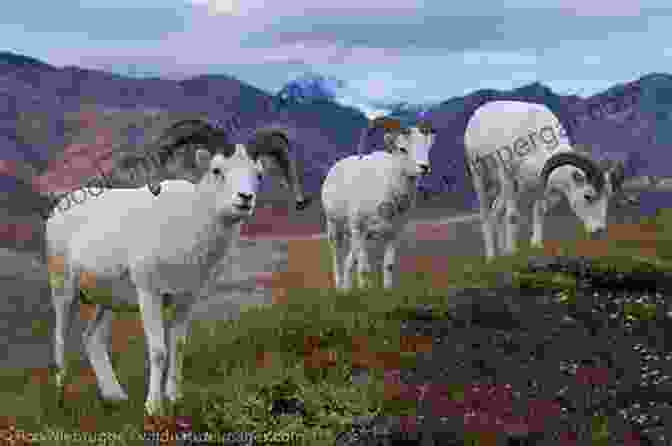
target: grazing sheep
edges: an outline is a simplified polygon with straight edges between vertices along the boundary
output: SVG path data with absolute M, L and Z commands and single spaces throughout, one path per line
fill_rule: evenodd
M 408 211 L 415 205 L 417 176 L 430 174 L 429 153 L 435 139 L 435 132 L 427 122 L 422 122 L 416 127 L 402 129 L 398 121 L 379 117 L 373 125 L 385 127 L 385 150 L 377 151 L 367 155 L 353 155 L 336 162 L 329 171 L 322 187 L 322 201 L 327 221 L 327 233 L 334 257 L 334 274 L 336 288 L 351 290 L 354 265 L 358 264 L 360 286 L 370 286 L 370 281 L 364 276 L 371 272 L 369 252 L 380 243 L 384 249 L 384 288 L 392 288 L 396 260 L 397 238 L 408 218 Z M 349 250 L 346 235 L 350 238 Z
M 623 184 L 623 165 L 615 162 L 605 169 L 586 154 L 574 149 L 570 144 L 565 130 L 556 116 L 545 105 L 514 101 L 492 101 L 478 108 L 469 120 L 464 137 L 466 152 L 466 171 L 471 176 L 479 200 L 486 255 L 488 261 L 495 257 L 495 235 L 503 253 L 511 254 L 516 250 L 515 243 L 518 231 L 519 202 L 523 196 L 533 201 L 533 231 L 531 242 L 532 246 L 542 246 L 542 228 L 544 215 L 564 197 L 568 199 L 572 210 L 583 222 L 589 232 L 596 236 L 606 232 L 608 200 L 617 192 L 621 192 Z
M 108 291 L 115 302 L 134 303 L 138 301 L 146 336 L 150 362 L 149 388 L 145 405 L 147 413 L 154 414 L 161 410 L 163 395 L 173 401 L 181 398 L 181 356 L 179 346 L 185 343 L 193 305 L 201 295 L 209 290 L 215 278 L 216 265 L 229 254 L 231 245 L 240 237 L 240 223 L 253 215 L 261 176 L 265 171 L 260 154 L 251 154 L 243 144 L 237 144 L 230 153 L 217 153 L 212 155 L 202 148 L 195 151 L 196 166 L 206 171 L 197 185 L 184 180 L 163 181 L 161 194 L 154 196 L 141 189 L 111 189 L 101 196 L 50 218 L 46 224 L 47 254 L 52 263 L 62 262 L 62 271 L 50 267 L 50 283 L 56 318 L 54 337 L 54 356 L 58 368 L 57 383 L 61 389 L 66 372 L 64 358 L 66 334 L 72 322 L 74 305 L 78 298 L 85 299 L 84 291 L 91 289 Z M 95 317 L 83 335 L 86 352 L 97 377 L 101 395 L 106 400 L 124 400 L 128 398 L 114 374 L 107 351 L 105 335 L 111 322 L 112 311 L 108 305 L 96 305 Z M 161 306 L 168 303 L 175 305 L 174 320 L 169 324 L 166 343 Z

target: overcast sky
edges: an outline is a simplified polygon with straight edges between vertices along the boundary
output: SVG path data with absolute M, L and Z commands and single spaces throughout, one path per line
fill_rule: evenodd
M 666 47 L 672 22 L 672 3 L 668 0 L 478 0 L 468 1 L 430 0 L 213 0 L 23 0 L 6 3 L 0 15 L 0 37 L 6 49 L 44 60 L 56 66 L 73 65 L 126 73 L 134 67 L 138 72 L 178 79 L 202 73 L 225 73 L 274 93 L 286 82 L 309 70 L 345 80 L 349 87 L 374 100 L 422 102 L 446 99 L 482 88 L 511 88 L 538 80 L 551 86 L 556 92 L 590 95 L 617 83 L 630 81 L 650 72 L 672 72 L 672 46 Z

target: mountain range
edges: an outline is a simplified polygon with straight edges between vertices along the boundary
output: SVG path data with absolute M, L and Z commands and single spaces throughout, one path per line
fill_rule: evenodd
M 558 115 L 567 129 L 572 142 L 590 146 L 595 157 L 617 158 L 626 162 L 626 174 L 666 175 L 670 164 L 672 137 L 672 75 L 660 73 L 648 74 L 630 82 L 616 85 L 590 97 L 557 94 L 548 87 L 538 82 L 507 91 L 483 89 L 435 104 L 374 104 L 353 96 L 345 83 L 334 78 L 311 73 L 287 84 L 278 93 L 273 94 L 226 75 L 204 75 L 178 81 L 155 78 L 135 78 L 71 66 L 58 68 L 31 57 L 8 52 L 0 52 L 0 157 L 1 161 L 0 191 L 10 194 L 22 186 L 11 176 L 11 170 L 22 167 L 32 169 L 36 175 L 46 171 L 54 159 L 61 157 L 78 132 L 64 117 L 87 106 L 97 110 L 131 113 L 139 110 L 178 113 L 195 113 L 219 122 L 229 122 L 235 117 L 236 127 L 231 129 L 234 142 L 245 142 L 258 126 L 279 122 L 291 131 L 293 152 L 305 170 L 305 188 L 311 193 L 317 193 L 328 168 L 337 160 L 355 152 L 361 132 L 367 124 L 365 113 L 375 111 L 388 113 L 412 125 L 419 111 L 427 111 L 426 117 L 439 132 L 431 155 L 433 174 L 421 184 L 429 192 L 451 192 L 456 198 L 456 204 L 469 209 L 475 205 L 475 194 L 463 168 L 463 136 L 469 116 L 482 104 L 495 99 L 520 100 L 545 104 Z M 137 125 L 120 137 L 126 138 L 119 145 L 142 146 L 151 140 L 151 133 Z M 367 142 L 366 151 L 381 145 L 382 135 L 374 133 Z M 668 201 L 660 193 L 650 206 L 663 206 Z

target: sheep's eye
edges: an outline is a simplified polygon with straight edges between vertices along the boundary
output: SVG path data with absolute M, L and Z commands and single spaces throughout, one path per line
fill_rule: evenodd
M 220 175 L 221 173 L 221 169 L 219 168 L 214 168 L 212 171 L 214 175 Z
M 585 177 L 580 173 L 575 171 L 575 172 L 572 173 L 572 178 L 575 182 L 579 183 L 583 183 L 585 181 Z
M 260 172 L 258 175 L 257 173 L 257 177 L 259 181 L 261 181 L 263 176 L 262 175 Z
M 402 153 L 407 154 L 408 154 L 408 150 L 406 148 L 402 147 L 399 148 L 399 149 Z

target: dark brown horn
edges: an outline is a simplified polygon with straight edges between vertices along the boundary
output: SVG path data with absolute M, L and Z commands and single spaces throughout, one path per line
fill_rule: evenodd
M 303 192 L 302 175 L 299 171 L 296 161 L 290 154 L 290 140 L 286 130 L 279 127 L 265 127 L 257 130 L 251 140 L 245 145 L 249 156 L 255 161 L 261 157 L 271 158 L 280 168 L 287 184 L 294 193 L 296 198 L 296 203 L 297 209 L 302 209 L 306 207 L 309 200 L 305 197 Z
M 213 155 L 216 153 L 221 153 L 228 157 L 232 155 L 235 151 L 235 145 L 231 143 L 227 132 L 223 129 L 214 127 L 203 119 L 185 119 L 177 122 L 167 128 L 155 143 L 160 157 L 170 156 L 177 148 L 184 146 L 199 146 L 205 148 Z
M 587 179 L 593 186 L 598 194 L 601 193 L 605 185 L 602 169 L 591 159 L 584 155 L 574 152 L 561 152 L 550 157 L 546 162 L 540 174 L 545 187 L 547 185 L 549 175 L 554 169 L 563 165 L 571 165 L 580 169 L 585 172 Z

